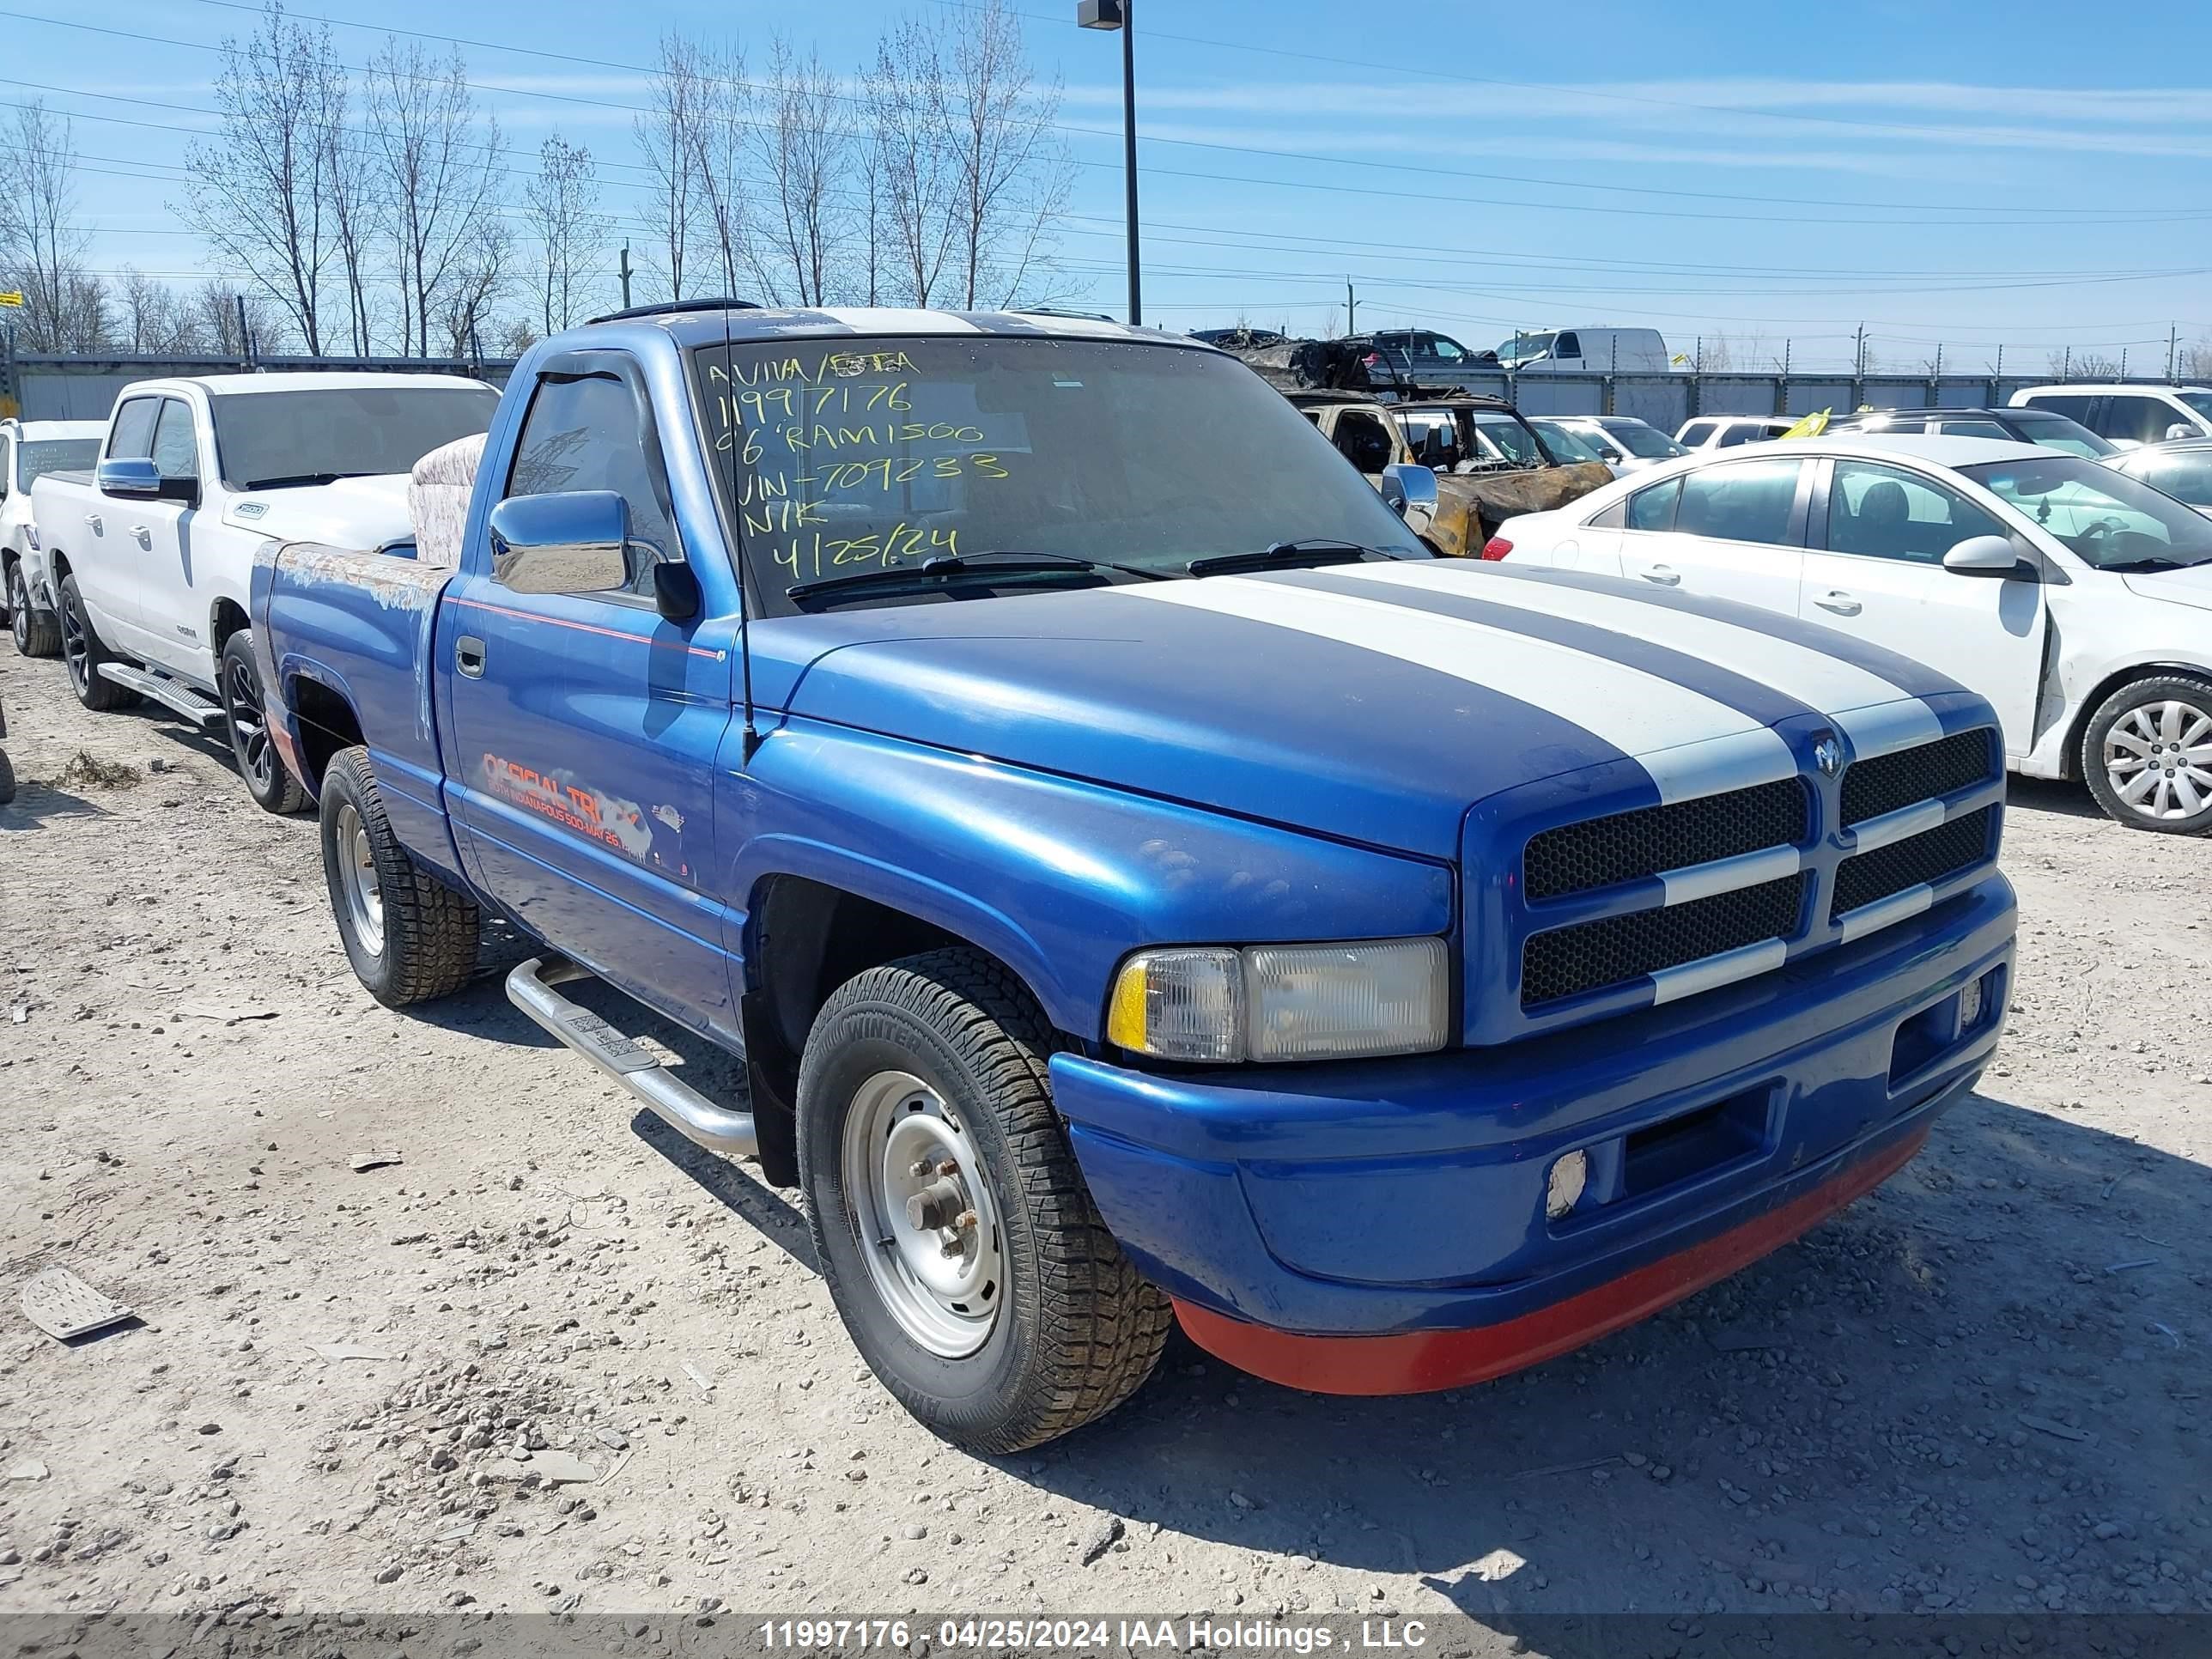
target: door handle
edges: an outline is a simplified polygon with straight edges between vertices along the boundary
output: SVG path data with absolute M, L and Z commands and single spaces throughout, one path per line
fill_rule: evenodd
M 150 549 L 150 534 L 147 526 L 142 525 L 132 526 L 131 533 L 142 549 Z
M 1847 592 L 1840 590 L 1832 590 L 1814 601 L 1820 608 L 1841 616 L 1856 616 L 1863 609 L 1862 604 Z
M 1640 573 L 1646 580 L 1660 585 L 1670 586 L 1678 586 L 1680 581 L 1680 574 L 1670 567 L 1662 564 L 1652 566 Z
M 103 521 L 101 516 L 96 514 L 87 514 L 84 517 L 84 521 L 93 531 L 96 534 L 104 534 Z
M 459 672 L 468 678 L 480 678 L 483 672 L 486 657 L 484 642 L 478 637 L 463 635 L 456 641 L 456 663 Z

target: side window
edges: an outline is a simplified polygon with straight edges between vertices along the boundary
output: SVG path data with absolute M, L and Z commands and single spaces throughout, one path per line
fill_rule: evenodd
M 2025 406 L 2047 410 L 2063 416 L 2088 426 L 2097 399 L 2090 396 L 2068 395 L 2045 396 L 2039 395 L 2030 399 Z
M 2124 469 L 2155 488 L 2190 505 L 2202 508 L 2212 505 L 2212 454 L 2199 450 L 2170 453 L 2154 453 L 2148 459 Z
M 1631 530 L 1664 531 L 1673 528 L 1682 480 L 1676 478 L 1640 491 L 1629 497 L 1626 507 L 1625 527 Z
M 1693 448 L 1704 446 L 1711 437 L 1717 422 L 1710 420 L 1698 420 L 1689 422 L 1678 435 L 1677 441 L 1686 447 Z
M 151 457 L 160 474 L 166 479 L 198 479 L 198 458 L 191 407 L 180 399 L 168 398 L 161 402 L 152 441 Z
M 1982 420 L 1949 420 L 1937 422 L 1934 429 L 1940 434 L 2006 441 L 2011 436 L 2004 428 L 1994 421 Z
M 2112 394 L 2108 398 L 2105 425 L 2099 429 L 2115 441 L 2132 440 L 2142 443 L 2154 443 L 2164 441 L 2167 428 L 2178 422 L 2187 423 L 2187 416 L 2160 398 L 2138 394 Z
M 13 440 L 8 436 L 0 434 L 0 500 L 12 493 L 14 489 L 13 455 Z
M 1556 359 L 1570 359 L 1579 360 L 1582 355 L 1577 335 L 1572 331 L 1564 331 L 1555 335 L 1551 355 Z
M 1733 541 L 1795 545 L 1790 533 L 1802 461 L 1776 459 L 1711 467 L 1686 475 L 1674 527 L 1677 532 Z
M 2004 527 L 1993 517 L 1948 488 L 1916 474 L 1886 465 L 1838 459 L 1828 493 L 1826 548 L 1834 552 L 1936 564 L 1957 543 L 1976 536 L 2005 534 Z
M 1346 410 L 1339 416 L 1334 434 L 1335 447 L 1363 473 L 1377 474 L 1392 461 L 1394 446 L 1378 418 L 1364 410 Z
M 163 400 L 156 398 L 141 398 L 130 400 L 121 406 L 112 421 L 106 459 L 149 459 L 152 453 L 155 421 Z
M 1626 527 L 1627 501 L 1624 499 L 1617 501 L 1584 521 L 1586 528 L 1602 529 L 1620 529 Z
M 1457 343 L 1442 336 L 1430 336 L 1427 339 L 1428 348 L 1434 356 L 1442 362 L 1455 363 L 1463 361 L 1466 353 Z
M 1416 462 L 1440 471 L 1449 470 L 1461 460 L 1456 426 L 1449 415 L 1412 414 L 1401 416 L 1401 428 Z
M 628 580 L 625 592 L 650 593 L 652 564 L 684 556 L 674 532 L 671 508 L 629 386 L 609 374 L 541 380 L 526 416 L 505 492 L 507 496 L 608 489 L 623 496 L 629 512 Z

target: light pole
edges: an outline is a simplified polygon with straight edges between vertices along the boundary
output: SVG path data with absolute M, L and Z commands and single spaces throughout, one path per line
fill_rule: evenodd
M 1133 56 L 1133 32 L 1130 19 L 1131 0 L 1079 0 L 1077 10 L 1079 25 L 1086 28 L 1119 32 L 1121 35 L 1124 88 L 1125 200 L 1128 276 L 1128 322 L 1133 326 L 1142 324 Z

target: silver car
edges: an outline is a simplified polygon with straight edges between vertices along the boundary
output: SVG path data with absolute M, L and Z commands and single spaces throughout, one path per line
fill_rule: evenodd
M 2212 439 L 2189 439 L 2140 446 L 2106 458 L 2106 464 L 2176 498 L 2209 517 L 2212 517 Z
M 1549 417 L 1587 442 L 1619 477 L 1689 453 L 1673 438 L 1641 419 L 1627 416 L 1608 415 L 1601 416 L 1566 416 Z

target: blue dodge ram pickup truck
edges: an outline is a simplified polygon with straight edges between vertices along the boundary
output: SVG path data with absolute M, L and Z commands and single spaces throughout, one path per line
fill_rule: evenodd
M 713 307 L 624 314 L 541 343 L 519 365 L 489 433 L 454 568 L 301 544 L 264 553 L 252 601 L 280 751 L 319 804 L 328 884 L 343 942 L 368 989 L 394 1006 L 458 990 L 471 976 L 481 916 L 501 916 L 543 946 L 507 982 L 519 1006 L 692 1137 L 803 1188 L 822 1268 L 853 1340 L 886 1387 L 940 1435 L 985 1451 L 1035 1445 L 1109 1411 L 1155 1365 L 1171 1319 L 1230 1363 L 1295 1387 L 1353 1394 L 1448 1388 L 1534 1364 L 1666 1305 L 1792 1238 L 1902 1165 L 1989 1060 L 2009 994 L 2016 912 L 1998 871 L 2002 756 L 1990 708 L 1929 669 L 1783 617 L 1565 573 L 1432 559 L 1419 535 L 1424 474 L 1399 472 L 1392 509 L 1285 402 L 1237 362 L 1197 343 L 1074 318 Z M 560 988 L 591 976 L 744 1058 L 749 1099 L 711 1101 Z

